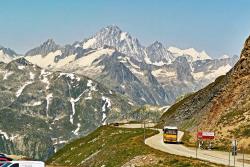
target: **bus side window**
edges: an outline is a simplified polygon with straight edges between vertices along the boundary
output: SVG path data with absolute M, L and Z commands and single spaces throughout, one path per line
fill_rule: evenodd
M 9 167 L 19 167 L 19 164 L 17 163 L 13 164 Z

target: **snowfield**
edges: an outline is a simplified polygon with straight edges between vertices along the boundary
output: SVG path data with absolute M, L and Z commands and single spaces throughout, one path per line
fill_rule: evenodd
M 116 51 L 113 49 L 107 49 L 109 48 L 103 49 L 102 48 L 94 52 L 82 57 L 78 59 L 73 63 L 74 65 L 75 66 L 88 67 L 92 65 L 94 61 L 95 60 L 101 57 L 101 56 L 108 55 L 110 56 L 111 55 Z
M 188 60 L 191 61 L 202 60 L 211 59 L 211 57 L 209 57 L 205 51 L 198 52 L 198 51 L 193 48 L 186 49 L 182 49 L 184 50 L 174 47 L 169 47 L 168 50 L 170 52 L 176 57 L 181 56 L 187 56 Z
M 96 40 L 95 38 L 90 38 L 92 39 L 89 39 L 84 43 L 82 47 L 85 49 L 90 48 L 95 44 Z
M 62 54 L 61 50 L 58 50 L 54 52 L 50 52 L 48 55 L 44 56 L 42 55 L 26 56 L 25 58 L 32 63 L 37 65 L 43 68 L 48 68 L 49 66 L 53 66 L 54 64 L 55 57 Z

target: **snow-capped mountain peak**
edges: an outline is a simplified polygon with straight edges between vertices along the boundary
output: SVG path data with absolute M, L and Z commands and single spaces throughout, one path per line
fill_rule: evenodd
M 123 31 L 116 25 L 110 25 L 106 27 L 101 30 L 101 31 L 105 31 L 114 32 L 120 33 Z
M 80 45 L 85 49 L 90 48 L 95 49 L 100 48 L 106 46 L 110 46 L 115 48 L 120 52 L 125 54 L 129 56 L 132 56 L 138 60 L 142 61 L 145 56 L 145 52 L 144 48 L 139 42 L 136 38 L 134 38 L 128 33 L 121 30 L 118 26 L 112 25 L 104 28 L 103 28 L 93 36 L 92 37 L 88 39 L 83 41 Z
M 163 48 L 164 47 L 162 43 L 158 41 L 155 41 L 154 43 L 149 46 L 150 47 L 151 46 L 152 47 L 153 46 L 157 48 Z
M 54 40 L 53 39 L 49 39 L 42 44 L 44 45 L 51 46 L 55 46 L 56 44 Z
M 39 55 L 44 55 L 42 56 L 49 54 L 47 53 L 53 52 L 59 49 L 60 47 L 61 46 L 57 45 L 53 39 L 48 39 L 48 40 L 44 42 L 39 46 L 29 51 L 24 55 L 28 56 Z
M 148 59 L 149 60 L 145 62 L 147 63 L 152 62 L 149 64 L 154 64 L 160 66 L 158 65 L 170 64 L 174 59 L 174 58 L 163 45 L 161 42 L 157 41 L 155 41 L 155 42 L 146 48 L 147 57 L 146 60 Z
M 8 63 L 8 62 L 12 61 L 15 57 L 19 56 L 16 52 L 9 48 L 6 48 L 2 46 L 0 46 L 0 62 Z
M 169 46 L 168 51 L 172 53 L 175 57 L 184 56 L 189 60 L 187 61 L 191 61 L 202 60 L 211 59 L 205 51 L 201 51 L 201 52 L 198 51 L 193 48 L 184 49 L 180 49 L 176 47 L 170 47 Z

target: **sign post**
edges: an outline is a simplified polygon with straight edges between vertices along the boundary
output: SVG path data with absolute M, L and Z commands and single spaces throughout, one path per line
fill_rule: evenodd
M 237 155 L 237 141 L 238 140 L 234 139 L 232 141 L 232 155 L 235 156 Z
M 234 156 L 234 167 L 235 165 L 235 156 L 237 156 L 237 140 L 233 138 L 232 141 L 232 156 Z
M 197 132 L 197 138 L 202 141 L 201 144 L 199 142 L 199 148 L 202 148 L 203 142 L 205 140 L 209 140 L 208 150 L 209 148 L 209 151 L 212 147 L 211 139 L 212 141 L 215 137 L 215 133 L 213 132 L 203 131 L 199 131 L 201 132 Z

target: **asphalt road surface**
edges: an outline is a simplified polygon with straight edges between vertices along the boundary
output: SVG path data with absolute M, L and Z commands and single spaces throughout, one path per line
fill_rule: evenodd
M 155 149 L 172 154 L 188 157 L 191 157 L 196 158 L 196 149 L 194 148 L 185 147 L 184 145 L 180 144 L 165 144 L 163 141 L 162 132 L 163 131 L 159 129 L 160 133 L 149 138 L 145 139 L 145 144 Z M 198 149 L 197 154 L 197 158 L 203 160 L 220 164 L 229 165 L 229 154 L 228 152 L 216 151 L 206 150 L 202 150 Z M 243 167 L 243 161 L 242 163 L 243 156 L 242 154 L 238 154 L 235 158 L 235 166 L 239 167 Z M 248 161 L 248 163 L 244 162 L 244 167 L 250 167 L 250 155 L 245 155 L 244 159 Z M 183 132 L 179 131 L 178 134 L 178 141 L 181 141 L 181 139 L 184 134 Z M 234 158 L 231 154 L 230 157 L 230 166 L 234 166 Z

